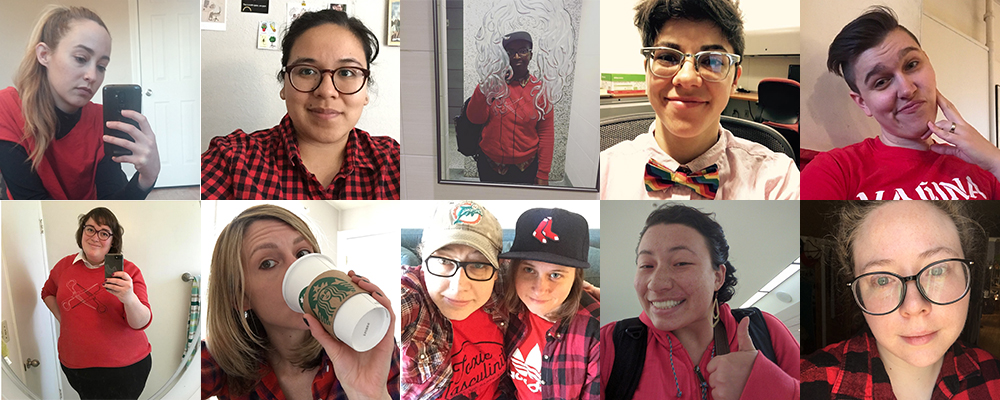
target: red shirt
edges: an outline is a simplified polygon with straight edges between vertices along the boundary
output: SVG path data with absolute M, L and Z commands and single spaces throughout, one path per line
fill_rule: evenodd
M 82 109 L 80 120 L 65 137 L 50 142 L 36 171 L 49 195 L 55 200 L 76 199 L 92 200 L 97 198 L 95 179 L 98 164 L 104 157 L 103 138 L 103 106 L 93 103 L 88 103 Z M 35 148 L 34 138 L 23 138 L 25 122 L 21 106 L 21 100 L 15 88 L 9 87 L 0 91 L 0 140 L 19 144 L 30 154 Z
M 463 321 L 451 320 L 453 328 L 453 344 L 451 354 L 451 364 L 453 372 L 449 386 L 441 398 L 446 400 L 473 399 L 494 399 L 500 380 L 506 372 L 506 367 L 503 354 L 503 335 L 492 321 L 489 315 L 479 308 Z
M 61 363 L 67 367 L 74 369 L 100 367 L 122 367 L 134 364 L 150 354 L 151 346 L 143 330 L 150 324 L 134 330 L 128 323 L 123 303 L 114 295 L 103 288 L 105 277 L 104 268 L 87 269 L 82 259 L 76 260 L 78 253 L 62 258 L 53 268 L 41 292 L 41 299 L 54 295 L 61 314 L 58 350 Z M 147 288 L 140 270 L 130 261 L 124 260 L 123 269 L 132 279 L 134 293 L 142 304 L 151 310 L 147 297 Z
M 1000 183 L 997 178 L 976 165 L 964 161 L 954 156 L 937 154 L 931 151 L 924 151 L 887 146 L 878 137 L 866 139 L 859 143 L 820 154 L 806 166 L 801 175 L 802 200 L 891 200 L 902 199 L 925 200 L 979 200 L 1000 199 Z
M 535 98 L 537 93 L 543 90 L 543 83 L 532 75 L 524 87 L 515 82 L 508 84 L 509 95 L 503 99 L 499 111 L 495 104 L 488 104 L 486 97 L 477 85 L 467 108 L 467 115 L 471 123 L 487 125 L 483 128 L 480 146 L 484 154 L 497 164 L 519 164 L 529 161 L 534 157 L 538 156 L 538 170 L 536 178 L 548 180 L 553 156 L 554 142 L 554 132 L 553 113 L 550 111 L 539 116 L 539 112 L 535 107 Z
M 398 142 L 389 137 L 373 136 L 355 127 L 350 133 L 346 144 L 343 164 L 330 185 L 324 186 L 303 164 L 297 142 L 295 129 L 287 113 L 278 125 L 270 129 L 249 133 L 239 130 L 229 135 L 213 138 L 207 151 L 202 154 L 202 199 L 323 199 L 327 200 L 348 199 L 400 199 L 400 152 Z
M 554 322 L 549 322 L 529 311 L 525 311 L 530 324 L 525 327 L 524 340 L 511 357 L 510 362 L 510 374 L 516 388 L 518 400 L 535 399 L 542 399 L 541 389 L 542 351 L 546 344 L 546 333 L 554 326 Z

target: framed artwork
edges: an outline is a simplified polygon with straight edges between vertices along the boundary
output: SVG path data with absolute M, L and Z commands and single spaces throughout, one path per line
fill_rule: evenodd
M 347 3 L 343 3 L 337 2 L 339 3 L 330 3 L 329 5 L 329 9 L 331 9 L 344 12 L 348 14 L 349 15 L 353 15 L 349 12 L 349 8 Z
M 599 2 L 579 0 L 498 0 L 489 2 L 466 0 L 435 0 L 435 47 L 438 99 L 438 183 L 597 191 L 599 127 L 599 69 L 597 57 L 578 57 L 578 49 L 585 40 L 596 43 L 599 26 Z
M 400 46 L 400 0 L 388 0 L 387 11 L 387 22 L 386 26 L 387 30 L 387 46 Z
M 227 0 L 202 0 L 201 13 L 201 29 L 205 30 L 226 31 Z

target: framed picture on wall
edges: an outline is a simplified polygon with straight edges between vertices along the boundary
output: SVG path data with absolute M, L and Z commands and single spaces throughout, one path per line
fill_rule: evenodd
M 353 15 L 349 12 L 349 8 L 347 3 L 339 2 L 334 2 L 329 4 L 329 9 L 338 10 L 336 11 L 341 11 L 348 14 L 349 15 Z
M 201 0 L 201 29 L 205 30 L 226 31 L 227 0 Z
M 388 0 L 387 11 L 387 46 L 400 46 L 400 0 Z
M 438 110 L 438 183 L 597 191 L 599 147 L 599 69 L 596 57 L 578 57 L 578 47 L 593 55 L 585 41 L 596 42 L 599 19 L 584 16 L 599 15 L 597 2 L 578 0 L 498 0 L 489 2 L 466 0 L 435 0 L 435 53 L 437 69 Z

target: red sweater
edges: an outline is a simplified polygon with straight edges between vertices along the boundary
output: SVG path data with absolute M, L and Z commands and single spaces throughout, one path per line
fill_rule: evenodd
M 58 349 L 60 362 L 68 368 L 76 369 L 98 367 L 122 367 L 134 364 L 150 354 L 151 346 L 143 330 L 150 325 L 134 330 L 127 321 L 123 302 L 102 287 L 104 280 L 104 268 L 88 269 L 82 260 L 73 262 L 78 254 L 71 254 L 60 260 L 53 268 L 41 292 L 42 299 L 55 295 L 61 315 Z M 132 278 L 134 292 L 142 304 L 149 308 L 146 285 L 141 272 L 134 263 L 124 259 L 123 270 Z
M 62 200 L 69 199 L 96 199 L 97 195 L 95 180 L 97 165 L 104 157 L 103 138 L 103 106 L 91 102 L 83 107 L 80 120 L 64 138 L 50 142 L 37 169 L 37 173 L 52 199 Z M 23 146 L 29 154 L 35 149 L 35 142 L 33 138 L 23 139 L 25 122 L 21 107 L 21 101 L 15 88 L 9 87 L 0 91 L 0 141 L 9 141 Z
M 938 154 L 934 152 L 887 146 L 876 137 L 842 148 L 819 154 L 804 169 L 801 176 L 801 192 L 803 200 L 893 200 L 902 199 L 925 200 L 981 200 L 1000 199 L 1000 184 L 996 177 L 977 166 L 966 162 L 954 156 Z
M 503 112 L 498 111 L 493 105 L 489 105 L 485 96 L 477 85 L 467 108 L 467 115 L 470 122 L 477 124 L 486 124 L 482 132 L 480 146 L 484 154 L 497 164 L 519 164 L 530 160 L 537 155 L 538 159 L 538 170 L 536 178 L 548 180 L 553 156 L 554 140 L 554 130 L 553 115 L 551 111 L 547 113 L 539 120 L 538 111 L 534 105 L 535 93 L 543 89 L 541 81 L 532 76 L 523 88 L 518 84 L 508 84 L 509 95 L 503 101 Z

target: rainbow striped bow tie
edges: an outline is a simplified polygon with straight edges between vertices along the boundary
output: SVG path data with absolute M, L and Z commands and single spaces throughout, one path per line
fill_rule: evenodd
M 646 190 L 651 192 L 665 190 L 676 184 L 690 188 L 700 195 L 709 199 L 714 199 L 719 186 L 719 174 L 717 165 L 713 164 L 697 172 L 693 172 L 689 169 L 683 166 L 679 167 L 677 171 L 673 171 L 651 158 L 646 165 L 644 179 Z

